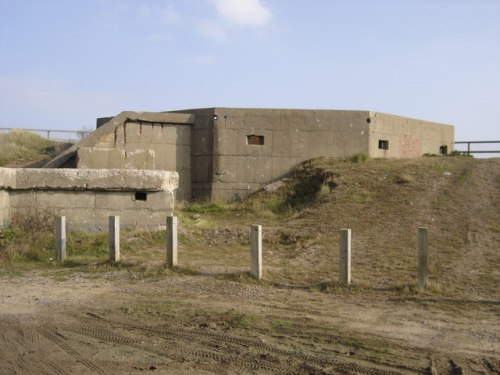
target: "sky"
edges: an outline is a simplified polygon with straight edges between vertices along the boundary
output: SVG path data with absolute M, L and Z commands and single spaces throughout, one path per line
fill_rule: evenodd
M 97 117 L 113 116 L 123 111 L 162 111 L 191 108 L 216 107 L 343 109 L 378 111 L 455 125 L 455 140 L 500 140 L 500 0 L 0 0 L 0 127 L 75 130 L 92 130 Z

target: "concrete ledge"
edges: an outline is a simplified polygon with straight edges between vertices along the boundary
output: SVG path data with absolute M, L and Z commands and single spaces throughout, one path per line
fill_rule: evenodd
M 148 228 L 159 228 L 165 225 L 165 217 L 173 213 L 175 200 L 174 191 L 178 186 L 179 178 L 177 172 L 127 169 L 20 169 L 0 168 L 0 227 L 9 226 L 15 216 L 36 217 L 44 217 L 48 214 L 67 216 L 69 227 L 94 230 L 105 230 L 108 223 L 108 216 L 122 215 L 121 224 L 125 227 Z
M 16 170 L 18 169 L 8 168 L 4 168 L 0 167 L 0 189 L 11 189 L 15 188 L 16 182 Z
M 117 191 L 159 191 L 174 190 L 178 188 L 178 172 L 145 170 L 119 169 L 15 169 L 13 173 L 15 177 L 15 184 L 12 184 L 11 171 L 5 174 L 10 177 L 10 183 L 9 188 L 18 190 L 22 189 L 37 190 L 94 190 Z

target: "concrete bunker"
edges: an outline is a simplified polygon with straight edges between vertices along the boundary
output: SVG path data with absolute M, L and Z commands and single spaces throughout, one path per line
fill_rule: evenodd
M 14 217 L 20 215 L 28 216 L 62 215 L 67 217 L 69 228 L 92 230 L 104 230 L 107 226 L 109 216 L 120 214 L 122 226 L 146 229 L 158 229 L 165 226 L 165 217 L 173 213 L 174 205 L 174 192 L 178 185 L 178 172 L 144 170 L 94 169 L 20 169 L 0 168 L 0 227 L 9 226 Z
M 164 112 L 123 112 L 114 117 L 98 119 L 96 130 L 86 138 L 44 166 L 50 168 L 71 167 L 80 169 L 89 168 L 109 168 L 163 170 L 177 171 L 179 175 L 179 186 L 175 197 L 184 200 L 197 200 L 201 199 L 230 200 L 243 197 L 288 174 L 294 167 L 307 160 L 319 157 L 344 158 L 363 152 L 374 158 L 416 158 L 428 153 L 435 154 L 454 149 L 454 126 L 370 111 L 226 108 L 215 107 Z

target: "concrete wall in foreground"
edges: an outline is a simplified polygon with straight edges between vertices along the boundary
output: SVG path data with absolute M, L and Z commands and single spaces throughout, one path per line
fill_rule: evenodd
M 369 121 L 370 113 L 366 111 L 306 110 L 263 109 L 239 109 L 215 108 L 213 144 L 213 174 L 211 199 L 229 200 L 245 196 L 273 180 L 286 175 L 293 167 L 306 160 L 319 157 L 347 157 L 360 152 L 368 152 L 369 138 Z
M 91 230 L 106 230 L 108 223 L 108 215 L 119 215 L 122 227 L 149 228 L 159 228 L 165 226 L 165 217 L 172 214 L 174 206 L 174 192 L 178 185 L 178 176 L 176 172 L 141 170 L 50 169 L 12 169 L 0 168 L 0 176 L 14 172 L 15 178 L 8 183 L 0 184 L 0 207 L 2 203 L 2 196 L 7 198 L 7 208 L 3 204 L 3 225 L 8 225 L 14 216 L 30 216 L 51 217 L 57 215 L 65 215 L 68 227 Z
M 10 222 L 10 200 L 9 191 L 10 187 L 15 186 L 15 170 L 8 168 L 0 168 L 0 228 L 7 226 Z
M 10 221 L 10 201 L 8 192 L 4 190 L 0 190 L 0 228 L 2 228 L 6 226 Z
M 177 171 L 179 175 L 179 188 L 177 194 L 177 198 L 189 200 L 191 196 L 191 125 L 187 123 L 178 124 L 168 123 L 154 123 L 135 121 L 127 121 L 115 128 L 113 132 L 109 132 L 99 139 L 90 147 L 80 147 L 77 151 L 77 168 L 108 168 L 143 169 Z

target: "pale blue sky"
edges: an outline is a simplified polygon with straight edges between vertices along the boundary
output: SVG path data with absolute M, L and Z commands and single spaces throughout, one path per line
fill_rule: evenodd
M 157 111 L 203 107 L 243 107 L 353 109 L 379 111 L 456 125 L 456 140 L 500 140 L 500 0 L 181 0 L 0 0 L 0 127 L 26 127 L 82 130 L 94 128 L 96 117 L 114 115 L 124 110 Z

